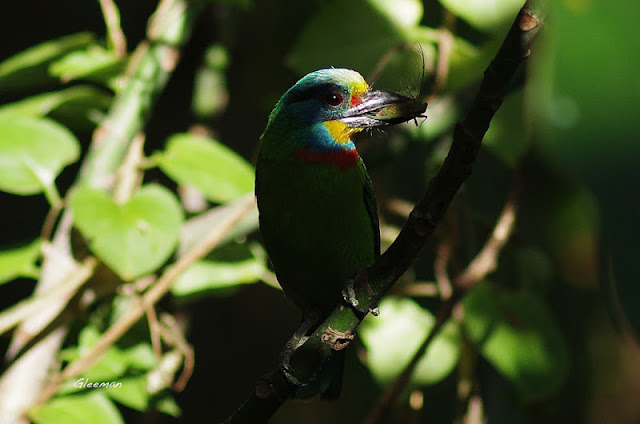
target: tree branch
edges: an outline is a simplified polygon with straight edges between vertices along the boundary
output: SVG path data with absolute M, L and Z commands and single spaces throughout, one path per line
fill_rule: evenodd
M 396 240 L 374 265 L 364 271 L 368 284 L 355 286 L 356 296 L 362 309 L 374 308 L 399 277 L 413 264 L 424 244 L 441 220 L 456 193 L 471 173 L 473 164 L 481 147 L 481 142 L 495 113 L 500 106 L 507 91 L 508 85 L 521 62 L 528 56 L 530 47 L 540 27 L 541 23 L 527 3 L 522 8 L 497 54 L 485 72 L 479 91 L 464 120 L 455 127 L 452 144 L 448 155 L 436 176 L 432 179 L 422 200 L 417 204 Z M 352 309 L 340 305 L 332 313 L 315 331 L 303 345 L 293 353 L 290 359 L 291 370 L 298 381 L 308 381 L 336 349 L 343 349 L 364 317 L 356 315 Z M 279 369 L 258 381 L 254 390 L 247 401 L 225 422 L 232 423 L 265 422 L 297 389 L 289 384 Z M 341 340 L 335 340 L 335 333 L 345 335 Z
M 481 280 L 496 269 L 498 256 L 500 252 L 508 240 L 512 232 L 516 213 L 516 198 L 519 191 L 519 181 L 517 180 L 489 238 L 481 250 L 467 266 L 453 281 L 453 294 L 447 297 L 438 312 L 435 323 L 426 338 L 403 371 L 386 390 L 380 398 L 375 407 L 364 422 L 368 424 L 376 424 L 382 415 L 393 403 L 402 390 L 408 383 L 419 361 L 425 354 L 429 346 L 437 334 L 451 316 L 459 300 Z

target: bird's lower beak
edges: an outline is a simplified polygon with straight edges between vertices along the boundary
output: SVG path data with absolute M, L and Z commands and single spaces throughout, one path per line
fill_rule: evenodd
M 365 128 L 402 123 L 418 117 L 427 117 L 422 114 L 426 111 L 427 105 L 415 99 L 394 93 L 376 90 L 371 90 L 359 96 L 361 102 L 351 107 L 340 120 L 344 123 L 353 128 Z

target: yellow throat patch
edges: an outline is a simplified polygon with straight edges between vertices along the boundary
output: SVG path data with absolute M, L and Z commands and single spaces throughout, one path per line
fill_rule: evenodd
M 338 120 L 332 120 L 324 122 L 325 127 L 331 136 L 337 143 L 341 144 L 345 144 L 351 141 L 352 135 L 362 130 L 361 128 L 350 127 L 346 124 Z

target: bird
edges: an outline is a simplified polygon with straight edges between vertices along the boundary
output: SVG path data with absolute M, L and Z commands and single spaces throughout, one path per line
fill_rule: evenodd
M 401 123 L 423 115 L 427 104 L 400 94 L 373 89 L 357 71 L 341 68 L 326 68 L 309 73 L 296 82 L 279 100 L 270 114 L 266 128 L 260 138 L 255 180 L 255 192 L 259 214 L 259 224 L 264 246 L 278 280 L 286 296 L 301 309 L 304 318 L 319 323 L 341 302 L 345 282 L 354 279 L 357 273 L 373 263 L 380 254 L 380 236 L 378 212 L 373 186 L 353 139 L 355 134 L 365 129 Z M 330 378 L 322 396 L 331 398 L 340 391 L 341 376 Z M 339 366 L 336 374 L 342 374 Z

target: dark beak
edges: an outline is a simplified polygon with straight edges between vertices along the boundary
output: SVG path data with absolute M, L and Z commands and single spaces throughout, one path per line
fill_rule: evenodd
M 415 99 L 398 94 L 376 90 L 372 90 L 360 96 L 362 102 L 348 109 L 346 113 L 340 120 L 351 127 L 366 128 L 387 125 L 397 124 L 411 120 L 418 117 L 427 117 L 423 115 L 428 105 Z

